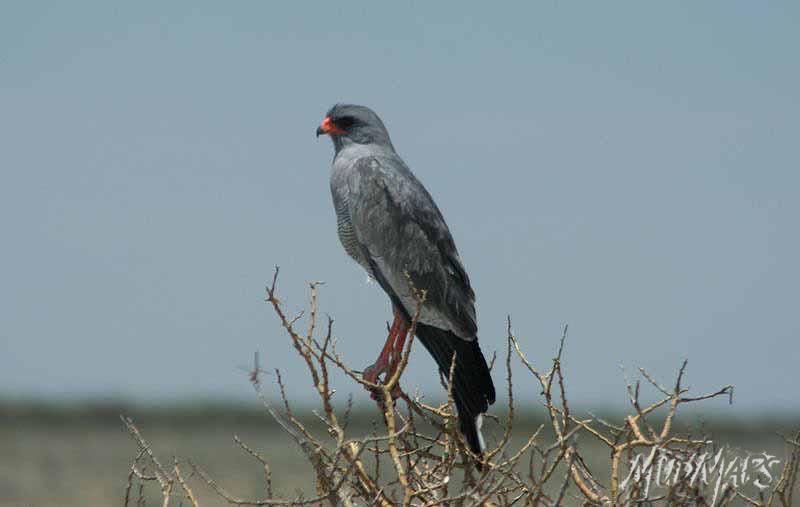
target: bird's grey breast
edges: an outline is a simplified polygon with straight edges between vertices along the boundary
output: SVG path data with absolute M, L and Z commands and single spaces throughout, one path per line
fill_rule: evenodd
M 349 211 L 350 203 L 353 198 L 351 187 L 346 178 L 354 176 L 351 173 L 353 160 L 338 157 L 334 160 L 330 183 L 334 207 L 337 218 L 337 230 L 340 241 L 347 254 L 366 270 L 369 276 L 373 276 L 370 267 L 355 233 Z

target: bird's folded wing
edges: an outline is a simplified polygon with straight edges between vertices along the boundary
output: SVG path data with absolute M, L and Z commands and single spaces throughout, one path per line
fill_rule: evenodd
M 354 162 L 353 170 L 349 171 L 347 182 L 350 198 L 348 203 L 350 219 L 354 233 L 379 282 L 395 301 L 401 303 L 408 314 L 413 315 L 416 310 L 416 303 L 410 287 L 426 290 L 426 298 L 420 318 L 421 322 L 448 330 L 467 340 L 473 340 L 477 332 L 474 304 L 474 294 L 448 228 L 439 210 L 426 190 L 399 158 L 364 157 Z

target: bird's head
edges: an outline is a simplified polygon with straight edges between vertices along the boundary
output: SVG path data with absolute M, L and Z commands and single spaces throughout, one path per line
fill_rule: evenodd
M 333 142 L 337 152 L 343 147 L 349 144 L 360 144 L 364 145 L 371 144 L 393 148 L 386 128 L 381 120 L 375 112 L 365 106 L 346 104 L 335 104 L 326 114 L 316 132 L 317 137 L 323 134 L 330 136 Z

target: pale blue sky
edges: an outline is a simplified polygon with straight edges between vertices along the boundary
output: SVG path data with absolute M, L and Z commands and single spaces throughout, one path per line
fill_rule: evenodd
M 562 323 L 571 324 L 565 363 L 573 402 L 596 412 L 625 402 L 619 365 L 646 367 L 665 380 L 689 356 L 688 383 L 699 390 L 736 383 L 736 404 L 712 406 L 739 417 L 760 409 L 798 410 L 800 245 L 799 224 L 800 9 L 792 2 L 575 3 L 531 2 L 499 7 L 488 3 L 357 4 L 252 2 L 17 2 L 0 7 L 0 397 L 117 396 L 142 400 L 189 398 L 251 399 L 250 388 L 240 367 L 259 349 L 266 367 L 281 367 L 299 397 L 309 386 L 285 337 L 261 298 L 274 265 L 282 266 L 281 294 L 294 312 L 306 302 L 306 280 L 326 280 L 321 308 L 335 317 L 341 351 L 357 366 L 368 364 L 379 352 L 389 311 L 387 300 L 345 255 L 338 242 L 328 186 L 331 143 L 313 136 L 316 125 L 332 102 L 345 101 L 370 105 L 384 118 L 398 150 L 440 203 L 477 291 L 481 343 L 486 351 L 504 347 L 505 314 L 511 314 L 523 347 L 541 365 L 552 357 Z M 405 381 L 433 394 L 439 391 L 432 361 L 419 349 Z M 367 397 L 343 380 L 339 390 Z

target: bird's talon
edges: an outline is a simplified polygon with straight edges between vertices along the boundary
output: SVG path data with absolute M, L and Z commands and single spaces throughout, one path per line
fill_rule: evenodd
M 393 400 L 397 400 L 398 398 L 403 397 L 403 392 L 399 385 L 399 384 L 394 386 L 390 394 L 391 394 Z
M 362 377 L 364 380 L 373 384 L 379 384 L 378 378 L 382 371 L 377 365 L 373 364 L 364 369 L 362 373 Z

